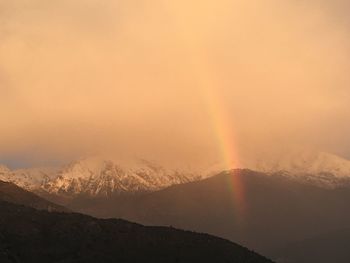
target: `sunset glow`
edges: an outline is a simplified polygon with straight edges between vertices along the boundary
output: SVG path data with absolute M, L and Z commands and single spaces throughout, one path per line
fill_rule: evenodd
M 271 263 L 349 263 L 350 223 L 350 31 L 349 0 L 23 0 L 0 0 L 0 262 L 43 263 L 69 262 L 134 263 L 238 262 Z

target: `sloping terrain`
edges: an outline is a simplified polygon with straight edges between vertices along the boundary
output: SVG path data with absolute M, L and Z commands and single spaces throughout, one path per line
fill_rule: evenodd
M 164 190 L 139 196 L 117 198 L 107 202 L 102 200 L 89 202 L 85 202 L 82 211 L 101 217 L 117 217 L 149 225 L 171 225 L 175 227 L 213 234 L 235 241 L 266 255 L 273 256 L 273 250 L 277 247 L 333 230 L 348 226 L 350 219 L 349 205 L 350 201 L 350 190 L 346 188 L 330 189 L 304 184 L 276 174 L 271 176 L 248 170 L 237 170 L 227 173 L 223 173 L 205 180 L 182 185 L 174 186 Z M 241 199 L 238 203 L 235 191 L 243 192 Z M 242 189 L 237 189 L 231 184 L 239 181 Z M 73 209 L 79 209 L 78 203 Z
M 154 263 L 175 262 L 202 262 L 263 263 L 272 262 L 259 255 L 231 242 L 205 234 L 200 234 L 182 231 L 167 227 L 148 227 L 120 220 L 112 219 L 108 220 L 98 219 L 79 214 L 57 213 L 51 213 L 0 201 L 0 262 L 7 263 L 52 263 L 74 263 L 78 262 L 91 263 L 99 262 L 104 263 L 113 262 L 150 262 Z
M 62 206 L 57 205 L 42 198 L 11 183 L 0 181 L 0 201 L 4 201 L 12 203 L 26 206 L 34 208 L 40 210 L 52 211 L 61 212 L 70 212 L 70 210 Z
M 305 149 L 288 149 L 288 151 L 277 152 L 271 151 L 255 153 L 254 151 L 254 156 L 247 157 L 243 157 L 239 168 L 243 168 L 261 172 L 270 175 L 277 173 L 288 178 L 301 183 L 319 186 L 326 188 L 350 187 L 350 161 L 334 154 Z M 219 163 L 212 167 L 213 174 L 216 174 L 227 169 L 225 165 Z M 237 167 L 232 167 L 233 169 Z
M 342 263 L 348 263 L 350 259 L 350 229 L 348 228 L 346 229 L 341 229 L 329 233 L 325 233 L 317 236 L 289 244 L 275 251 L 275 253 L 277 256 L 278 262 L 295 263 L 327 263 L 331 262 Z

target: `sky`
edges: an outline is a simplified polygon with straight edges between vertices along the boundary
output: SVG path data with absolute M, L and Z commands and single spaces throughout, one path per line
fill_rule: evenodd
M 89 155 L 133 155 L 147 158 L 189 163 L 214 162 L 231 151 L 240 158 L 247 152 L 301 145 L 335 153 L 350 159 L 350 73 L 350 33 L 349 2 L 344 0 L 250 0 L 195 0 L 191 1 L 179 0 L 62 0 L 58 1 L 36 0 L 0 0 L 0 161 L 11 166 L 26 166 L 58 163 Z

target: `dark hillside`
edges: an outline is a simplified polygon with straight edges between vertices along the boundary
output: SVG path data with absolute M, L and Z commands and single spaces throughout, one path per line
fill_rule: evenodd
M 266 263 L 270 261 L 249 250 L 231 242 L 205 234 L 200 234 L 178 230 L 167 227 L 147 227 L 121 220 L 112 219 L 108 220 L 98 219 L 80 214 L 58 213 L 51 213 L 0 201 L 0 262 L 43 263 L 59 262 L 64 263 L 82 262 L 86 263 L 105 262 L 157 262 L 161 263 L 182 262 L 214 262 L 251 263 Z

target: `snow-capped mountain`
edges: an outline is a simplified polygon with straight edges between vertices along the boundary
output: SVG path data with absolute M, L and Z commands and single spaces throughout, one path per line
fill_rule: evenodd
M 298 149 L 294 149 L 283 152 L 269 152 L 262 154 L 255 153 L 253 157 L 248 157 L 246 156 L 240 160 L 240 167 L 231 167 L 231 169 L 240 168 L 248 169 L 265 173 L 269 175 L 282 176 L 304 183 L 316 185 L 323 187 L 331 188 L 347 186 L 348 188 L 350 185 L 350 161 L 333 154 L 312 150 Z M 217 164 L 210 169 L 211 174 L 215 174 L 220 171 L 225 170 L 224 166 L 220 164 Z
M 6 167 L 0 167 L 0 180 L 12 182 L 19 186 L 31 191 L 40 192 L 45 192 L 51 194 L 67 196 L 73 196 L 82 194 L 90 196 L 108 196 L 113 193 L 133 193 L 143 191 L 153 191 L 162 189 L 172 185 L 186 183 L 202 179 L 200 174 L 186 170 L 176 169 L 167 169 L 154 163 L 144 160 L 119 161 L 106 160 L 99 158 L 86 158 L 72 163 L 60 169 L 25 169 L 12 171 Z
M 45 190 L 51 193 L 73 195 L 77 193 L 82 194 L 86 194 L 94 196 L 99 195 L 108 195 L 115 193 L 147 191 L 153 191 L 165 188 L 172 185 L 186 183 L 201 179 L 200 175 L 186 171 L 174 170 L 169 170 L 150 162 L 143 160 L 137 160 L 125 162 L 115 162 L 110 160 L 90 159 L 73 162 L 61 171 L 56 179 L 51 181 L 44 186 Z
M 101 158 L 86 158 L 71 163 L 63 168 L 43 168 L 11 170 L 5 166 L 0 166 L 0 180 L 11 182 L 25 189 L 39 193 L 45 193 L 69 197 L 83 194 L 89 196 L 108 196 L 114 193 L 131 193 L 160 190 L 173 185 L 197 181 L 228 169 L 226 167 L 218 165 L 209 169 L 199 172 L 188 169 L 180 169 L 176 168 L 170 169 L 142 159 L 114 160 L 108 160 Z M 269 158 L 266 154 L 263 158 L 246 159 L 241 162 L 242 166 L 233 168 L 244 168 L 262 172 L 275 176 L 282 176 L 305 183 L 331 188 L 346 186 L 350 188 L 350 161 L 329 153 L 310 151 L 291 151 L 286 154 L 279 154 Z
M 303 183 L 315 185 L 327 188 L 350 187 L 350 161 L 333 154 L 309 150 L 298 151 L 290 151 L 287 153 L 275 155 L 271 158 L 266 157 L 253 160 L 246 163 L 246 168 L 267 173 L 276 176 L 283 176 Z
M 286 171 L 290 173 L 297 174 L 320 174 L 324 173 L 331 174 L 338 178 L 346 178 L 350 177 L 350 161 L 330 153 L 313 151 L 294 151 L 269 157 L 266 156 L 261 158 L 249 161 L 244 165 L 248 168 L 264 172 L 273 172 Z
M 42 187 L 57 176 L 57 169 L 53 168 L 37 168 L 25 169 L 11 170 L 5 166 L 0 166 L 0 180 L 7 182 L 11 182 L 22 188 L 26 189 L 30 191 L 34 191 Z

